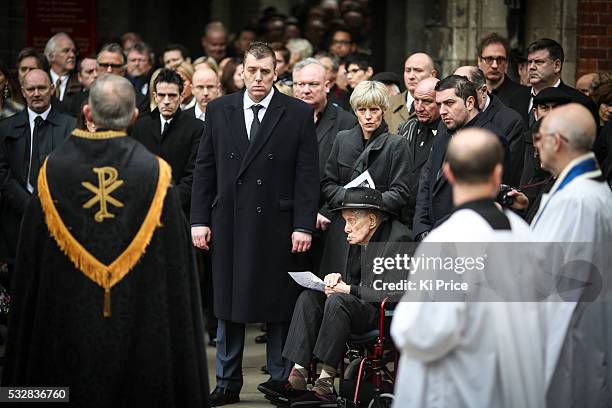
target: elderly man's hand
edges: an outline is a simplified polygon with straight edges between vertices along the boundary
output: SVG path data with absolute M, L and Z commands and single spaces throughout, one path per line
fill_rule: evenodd
M 512 190 L 508 192 L 508 196 L 514 198 L 514 202 L 510 207 L 518 210 L 522 210 L 528 207 L 529 203 L 529 200 L 527 196 L 523 193 L 514 189 L 512 189 Z
M 199 226 L 191 228 L 192 241 L 194 246 L 201 249 L 209 250 L 208 244 L 210 241 L 212 236 L 210 228 L 205 226 Z
M 310 249 L 312 238 L 312 234 L 297 231 L 293 231 L 291 239 L 292 239 L 292 253 L 299 253 L 308 251 Z
M 332 221 L 319 213 L 317 214 L 316 227 L 316 228 L 323 231 L 327 230 L 328 227 L 331 222 Z
M 342 277 L 340 273 L 332 273 L 327 275 L 326 275 L 323 280 L 327 288 L 328 287 L 332 287 L 336 285 L 338 283 L 342 281 Z

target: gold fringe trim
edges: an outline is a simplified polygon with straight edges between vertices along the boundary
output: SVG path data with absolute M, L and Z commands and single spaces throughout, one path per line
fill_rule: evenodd
M 105 289 L 105 317 L 110 315 L 110 288 L 122 280 L 135 265 L 144 253 L 152 238 L 155 229 L 161 225 L 161 216 L 166 195 L 171 182 L 171 168 L 164 160 L 158 157 L 159 167 L 159 175 L 156 190 L 148 212 L 139 230 L 132 241 L 119 257 L 109 265 L 105 265 L 96 258 L 74 238 L 60 217 L 49 190 L 46 172 L 47 158 L 43 164 L 38 179 L 38 193 L 48 229 L 63 253 L 67 255 L 74 265 L 90 279 Z
M 97 132 L 90 132 L 85 130 L 79 129 L 74 129 L 71 135 L 78 137 L 87 139 L 98 140 L 110 139 L 113 138 L 127 136 L 127 133 L 123 131 L 113 131 L 113 130 Z

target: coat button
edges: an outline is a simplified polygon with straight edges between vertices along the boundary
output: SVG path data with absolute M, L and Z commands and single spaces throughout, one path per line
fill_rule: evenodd
M 268 153 L 268 158 L 269 160 L 273 160 L 274 159 L 274 155 L 270 153 L 269 155 Z
M 230 159 L 234 159 L 235 158 L 235 154 L 234 153 L 230 153 L 229 157 Z
M 257 186 L 262 186 L 263 184 L 262 180 L 260 179 L 259 178 L 256 182 Z
M 242 185 L 243 182 L 242 179 L 238 179 L 237 182 L 238 185 Z
M 262 207 L 258 206 L 257 208 L 256 206 L 256 212 L 259 214 L 263 213 L 262 212 Z

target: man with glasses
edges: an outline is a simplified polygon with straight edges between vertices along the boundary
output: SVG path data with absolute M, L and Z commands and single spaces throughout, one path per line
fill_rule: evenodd
M 27 103 L 26 109 L 0 123 L 0 260 L 7 262 L 12 271 L 22 215 L 30 198 L 36 189 L 39 169 L 47 155 L 64 141 L 75 127 L 75 120 L 69 116 L 62 114 L 51 103 L 54 88 L 47 72 L 40 69 L 33 69 L 25 75 L 22 86 L 22 91 Z
M 592 150 L 596 135 L 596 124 L 588 110 L 579 104 L 572 103 L 556 108 L 544 118 L 535 142 L 543 169 L 550 171 L 556 180 L 549 192 L 543 196 L 538 212 L 530 225 L 539 241 L 550 242 L 573 242 L 592 243 L 578 247 L 581 253 L 573 255 L 572 247 L 567 248 L 561 258 L 550 257 L 561 264 L 571 262 L 572 268 L 565 268 L 566 279 L 579 279 L 573 282 L 584 282 L 584 286 L 574 286 L 574 290 L 566 293 L 565 301 L 551 303 L 549 308 L 552 312 L 548 322 L 546 356 L 545 361 L 546 367 L 547 407 L 607 406 L 610 400 L 609 379 L 610 346 L 604 322 L 610 321 L 611 309 L 608 302 L 603 299 L 595 302 L 579 302 L 588 287 L 593 285 L 595 268 L 605 275 L 594 280 L 609 280 L 609 260 L 601 259 L 612 240 L 612 192 L 604 179 Z M 581 265 L 577 260 L 590 262 L 590 271 L 583 275 Z
M 527 48 L 530 88 L 517 90 L 511 98 L 508 106 L 514 109 L 524 117 L 525 122 L 531 125 L 535 120 L 532 112 L 533 104 L 533 98 L 542 90 L 548 87 L 557 87 L 566 93 L 572 100 L 584 106 L 591 112 L 597 124 L 599 120 L 597 109 L 593 101 L 574 88 L 564 84 L 561 78 L 561 73 L 564 60 L 564 51 L 560 44 L 551 39 L 543 38 L 532 42 Z
M 356 45 L 353 40 L 351 33 L 344 29 L 339 28 L 335 30 L 332 34 L 329 49 L 330 52 L 335 55 L 339 58 L 343 58 L 355 51 Z
M 511 96 L 519 89 L 524 88 L 523 86 L 513 81 L 506 75 L 508 66 L 509 50 L 509 45 L 507 39 L 495 33 L 492 33 L 482 39 L 478 48 L 478 66 L 484 73 L 486 77 L 486 85 L 490 93 L 496 96 L 507 106 Z
M 369 55 L 357 52 L 347 55 L 345 62 L 346 76 L 350 91 L 351 92 L 361 82 L 370 79 L 374 73 L 374 72 Z

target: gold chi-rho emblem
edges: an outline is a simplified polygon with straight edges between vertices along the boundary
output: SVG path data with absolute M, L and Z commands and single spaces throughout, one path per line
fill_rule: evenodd
M 114 198 L 110 194 L 125 182 L 122 180 L 118 180 L 118 171 L 112 167 L 102 167 L 98 168 L 93 168 L 93 172 L 97 174 L 98 178 L 98 187 L 87 181 L 80 183 L 86 188 L 96 195 L 84 204 L 83 203 L 83 208 L 88 209 L 100 202 L 100 208 L 93 217 L 98 222 L 102 222 L 106 218 L 113 218 L 116 216 L 109 212 L 107 205 L 111 204 L 116 207 L 124 207 L 123 203 Z

